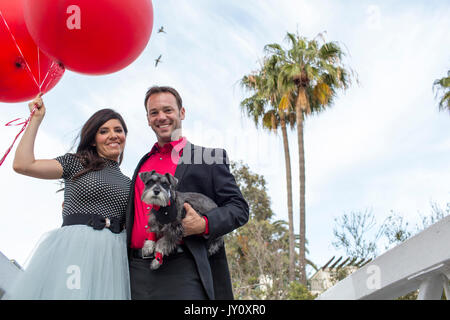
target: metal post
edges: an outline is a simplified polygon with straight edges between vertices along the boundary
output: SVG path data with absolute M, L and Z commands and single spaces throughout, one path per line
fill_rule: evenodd
M 443 274 L 439 273 L 426 278 L 422 282 L 419 288 L 419 294 L 417 300 L 440 300 L 442 296 L 443 288 L 443 278 L 447 279 Z

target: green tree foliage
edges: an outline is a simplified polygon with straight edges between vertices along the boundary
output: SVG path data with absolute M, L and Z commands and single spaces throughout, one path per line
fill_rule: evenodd
M 263 176 L 250 172 L 249 167 L 241 162 L 237 163 L 232 161 L 231 166 L 231 171 L 232 171 L 244 197 L 247 201 L 249 205 L 250 219 L 263 220 L 267 220 L 272 218 L 273 212 L 270 206 L 270 200 L 267 191 L 266 182 Z
M 236 181 L 249 205 L 251 218 L 247 224 L 229 234 L 225 238 L 227 250 L 227 255 L 233 286 L 234 295 L 238 299 L 287 299 L 295 297 L 311 297 L 290 282 L 287 272 L 289 267 L 289 234 L 286 220 L 273 220 L 274 214 L 270 207 L 270 200 L 266 191 L 266 183 L 264 177 L 250 171 L 246 164 L 232 162 L 231 168 Z
M 322 33 L 310 40 L 297 34 L 287 33 L 286 37 L 289 47 L 285 49 L 278 43 L 269 44 L 265 46 L 266 53 L 271 57 L 276 57 L 276 62 L 280 65 L 277 85 L 285 98 L 285 104 L 295 110 L 295 118 L 298 144 L 299 168 L 299 202 L 300 214 L 299 260 L 300 282 L 305 286 L 307 282 L 306 275 L 306 235 L 305 174 L 304 129 L 304 122 L 307 116 L 325 110 L 332 105 L 338 91 L 348 89 L 353 73 L 342 61 L 344 54 L 337 42 L 326 42 Z M 316 40 L 319 36 L 323 41 Z
M 283 143 L 285 162 L 287 197 L 288 220 L 289 226 L 289 253 L 290 257 L 289 270 L 289 278 L 292 282 L 295 277 L 295 245 L 293 219 L 292 182 L 291 164 L 287 128 L 288 123 L 292 129 L 295 123 L 296 116 L 292 106 L 293 102 L 289 100 L 289 94 L 284 92 L 282 87 L 279 87 L 278 80 L 281 65 L 277 55 L 272 55 L 265 58 L 260 70 L 256 71 L 244 76 L 241 80 L 241 86 L 251 93 L 252 95 L 241 102 L 242 111 L 255 122 L 256 129 L 262 124 L 262 128 L 274 133 L 281 129 Z
M 440 79 L 435 80 L 433 84 L 433 88 L 438 92 L 435 94 L 441 93 L 440 101 L 439 103 L 439 107 L 442 111 L 446 109 L 450 112 L 450 69 L 447 73 L 447 77 L 444 77 Z
M 297 282 L 292 282 L 289 287 L 289 292 L 287 296 L 287 299 L 292 300 L 311 300 L 315 299 L 318 295 L 313 295 L 305 286 Z

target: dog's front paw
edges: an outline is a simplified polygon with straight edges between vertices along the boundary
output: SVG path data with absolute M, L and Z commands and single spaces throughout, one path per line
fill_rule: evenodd
M 151 240 L 146 240 L 142 249 L 142 254 L 145 256 L 150 256 L 154 252 L 156 244 L 156 242 Z
M 158 269 L 161 265 L 160 261 L 159 261 L 156 259 L 154 259 L 151 264 L 150 267 L 153 271 L 154 270 Z

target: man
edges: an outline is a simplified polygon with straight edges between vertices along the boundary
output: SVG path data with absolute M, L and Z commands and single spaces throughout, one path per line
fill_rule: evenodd
M 162 87 L 154 86 L 147 91 L 145 101 L 148 123 L 156 135 L 157 141 L 151 150 L 140 161 L 133 175 L 126 220 L 127 240 L 130 270 L 131 295 L 133 299 L 233 299 L 231 281 L 224 247 L 208 258 L 206 246 L 207 241 L 226 234 L 248 222 L 249 212 L 248 204 L 243 197 L 229 168 L 228 159 L 224 149 L 209 149 L 193 145 L 181 136 L 182 122 L 185 118 L 185 110 L 180 96 L 176 90 L 170 87 Z M 164 263 L 156 270 L 150 270 L 151 259 L 142 254 L 142 247 L 149 234 L 146 230 L 151 207 L 140 200 L 145 185 L 138 177 L 138 173 L 153 170 L 161 174 L 169 172 L 178 179 L 177 190 L 183 192 L 199 192 L 211 198 L 218 207 L 206 213 L 204 217 L 200 217 L 189 204 L 185 203 L 186 216 L 183 220 L 184 234 L 183 243 L 178 246 L 175 252 L 164 258 Z

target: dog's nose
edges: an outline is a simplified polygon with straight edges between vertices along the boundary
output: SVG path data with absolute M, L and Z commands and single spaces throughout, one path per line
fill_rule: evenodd
M 161 192 L 160 191 L 159 189 L 154 189 L 154 194 L 157 195 Z

